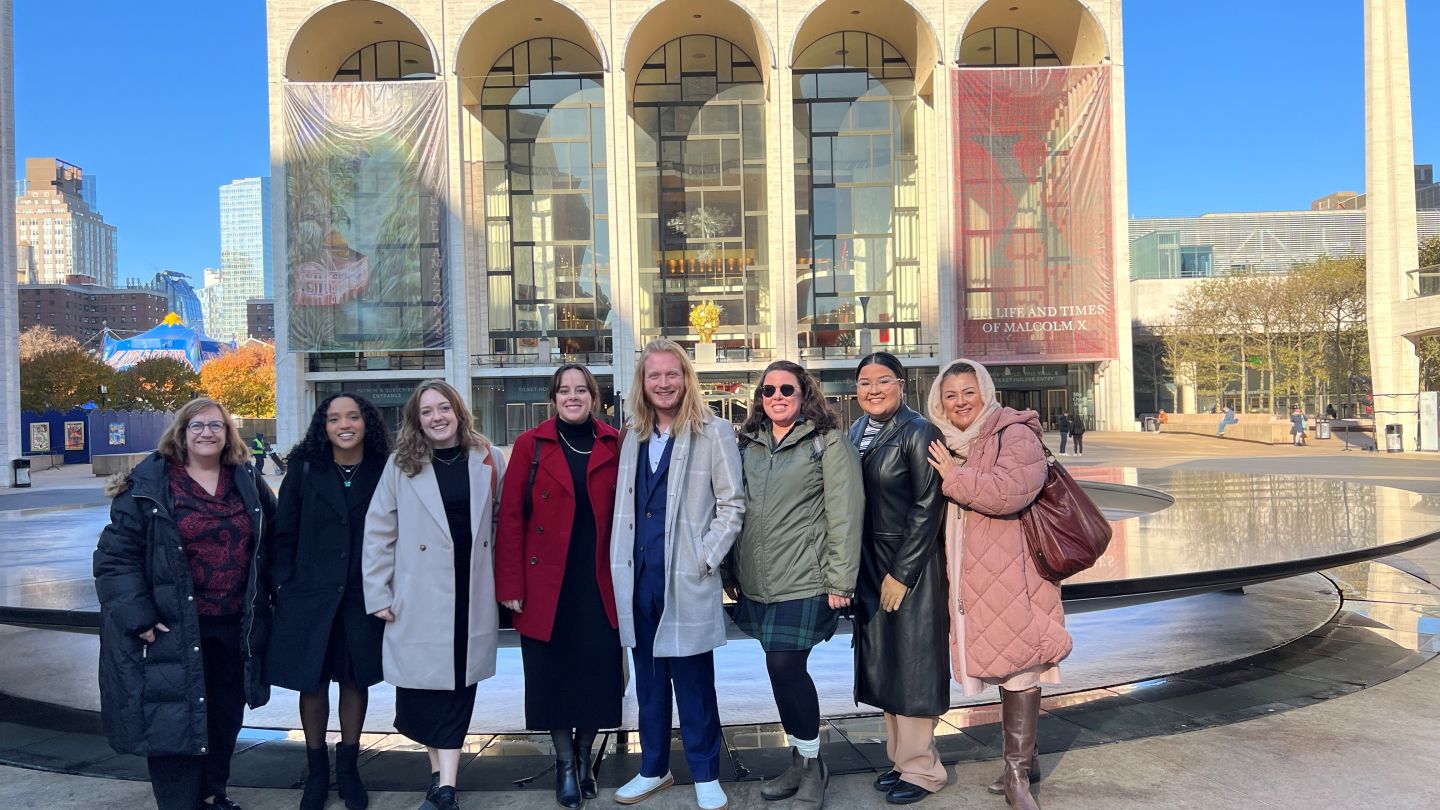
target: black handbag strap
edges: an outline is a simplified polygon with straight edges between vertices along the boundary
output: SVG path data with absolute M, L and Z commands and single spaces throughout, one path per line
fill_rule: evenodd
M 533 449 L 531 461 L 528 472 L 527 482 L 523 497 L 522 510 L 522 517 L 528 521 L 532 512 L 532 492 L 537 473 L 540 454 L 540 446 L 536 443 L 532 445 Z

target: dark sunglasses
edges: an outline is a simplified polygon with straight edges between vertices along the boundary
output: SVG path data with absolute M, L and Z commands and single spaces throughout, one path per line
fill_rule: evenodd
M 763 397 L 767 399 L 772 398 L 776 396 L 777 390 L 780 395 L 788 398 L 794 395 L 797 391 L 796 386 L 789 384 L 784 384 L 779 387 L 767 384 L 760 387 L 760 391 Z

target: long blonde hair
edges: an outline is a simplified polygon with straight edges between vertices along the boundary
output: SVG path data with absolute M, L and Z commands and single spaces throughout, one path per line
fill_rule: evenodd
M 653 355 L 660 353 L 668 353 L 678 358 L 681 366 L 685 389 L 677 414 L 671 428 L 671 434 L 675 435 L 686 428 L 697 435 L 713 416 L 704 403 L 700 382 L 688 355 L 680 345 L 668 339 L 657 339 L 647 344 L 636 362 L 634 380 L 628 404 L 630 429 L 641 437 L 649 437 L 655 429 L 657 422 L 657 413 L 646 397 L 644 387 L 645 362 Z
M 159 439 L 157 452 L 169 462 L 184 465 L 188 462 L 187 436 L 189 423 L 201 412 L 211 408 L 219 409 L 225 426 L 226 443 L 221 455 L 221 464 L 233 466 L 243 465 L 250 460 L 251 455 L 228 409 L 218 402 L 205 396 L 191 400 L 181 407 L 173 420 L 166 428 Z
M 399 430 L 394 443 L 394 457 L 396 466 L 408 476 L 412 477 L 419 473 L 424 466 L 430 463 L 434 447 L 420 424 L 420 399 L 426 391 L 433 390 L 440 392 L 449 402 L 457 421 L 457 436 L 460 446 L 468 451 L 474 449 L 489 453 L 490 441 L 474 428 L 472 415 L 457 390 L 442 379 L 430 379 L 420 383 L 404 405 Z

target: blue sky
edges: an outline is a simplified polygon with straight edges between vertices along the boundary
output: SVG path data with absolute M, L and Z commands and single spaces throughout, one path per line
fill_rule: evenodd
M 119 230 L 120 277 L 147 278 L 162 267 L 198 276 L 202 267 L 219 264 L 218 187 L 234 178 L 268 174 L 264 3 L 259 0 L 110 2 L 106 0 L 19 0 L 14 9 L 17 159 L 58 156 L 98 177 L 101 211 Z M 1205 0 L 1127 0 L 1124 16 L 1130 203 L 1131 216 L 1187 215 L 1215 211 L 1305 208 L 1311 199 L 1341 189 L 1364 190 L 1362 6 L 1358 0 Z M 1410 53 L 1417 162 L 1440 162 L 1440 1 L 1409 0 Z

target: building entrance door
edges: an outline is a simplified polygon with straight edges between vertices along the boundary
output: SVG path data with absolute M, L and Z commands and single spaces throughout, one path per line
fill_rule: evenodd
M 1060 415 L 1068 407 L 1068 390 L 1063 388 L 1038 390 L 1034 389 L 1008 390 L 999 390 L 997 394 L 1002 405 L 1019 410 L 1033 410 L 1037 412 L 1042 428 L 1046 430 L 1053 430 Z

